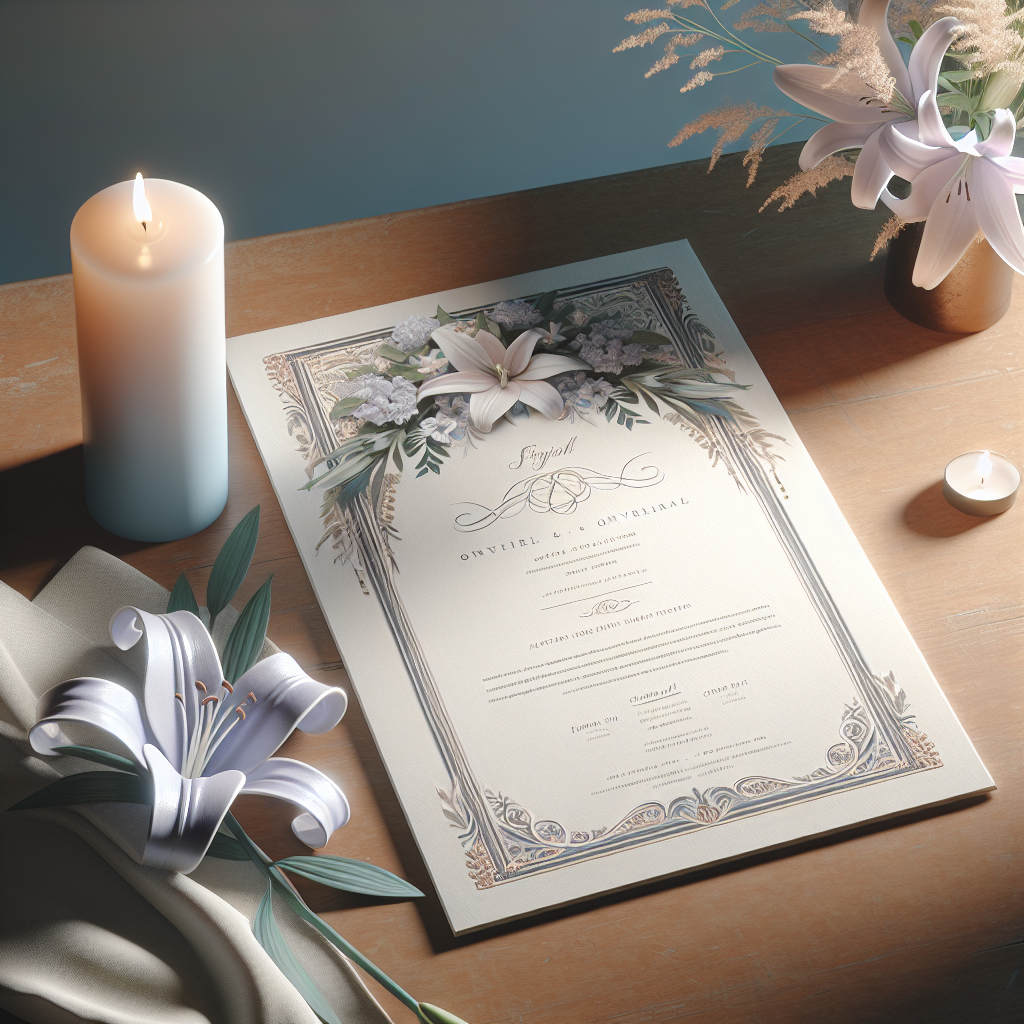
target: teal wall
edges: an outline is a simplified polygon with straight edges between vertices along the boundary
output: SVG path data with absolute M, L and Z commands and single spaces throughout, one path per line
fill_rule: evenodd
M 624 0 L 103 0 L 0 0 L 0 283 L 69 272 L 68 228 L 77 208 L 93 193 L 136 172 L 183 181 L 205 192 L 222 209 L 229 238 L 241 238 L 704 157 L 715 141 L 709 133 L 672 150 L 665 144 L 685 122 L 728 99 L 782 105 L 767 68 L 756 68 L 681 96 L 678 90 L 690 73 L 684 63 L 645 81 L 643 73 L 661 52 L 660 45 L 613 55 L 612 48 L 634 29 L 622 17 L 641 4 Z M 786 60 L 804 60 L 809 46 L 795 36 L 756 36 Z M 813 126 L 807 121 L 785 138 L 805 138 Z M 754 0 L 744 0 L 728 11 L 731 20 Z

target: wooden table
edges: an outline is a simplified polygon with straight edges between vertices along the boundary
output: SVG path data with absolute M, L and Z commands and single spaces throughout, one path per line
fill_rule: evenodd
M 333 926 L 417 997 L 444 1006 L 472 1023 L 560 1024 L 665 1022 L 693 1018 L 718 1024 L 819 1021 L 984 1024 L 1024 1020 L 1024 905 L 1022 782 L 1022 504 L 992 521 L 968 518 L 945 505 L 938 486 L 945 461 L 964 450 L 989 446 L 1021 463 L 1023 281 L 1003 322 L 980 335 L 955 338 L 914 327 L 892 311 L 881 293 L 882 261 L 868 263 L 872 240 L 886 213 L 856 211 L 841 184 L 781 215 L 756 210 L 768 189 L 795 169 L 795 148 L 770 149 L 754 189 L 744 190 L 746 171 L 730 156 L 708 177 L 703 163 L 679 165 L 234 243 L 227 250 L 227 333 L 235 335 L 688 236 L 999 787 L 992 795 L 596 901 L 459 941 L 451 938 L 356 702 L 339 728 L 323 738 L 297 734 L 284 752 L 321 764 L 344 781 L 354 815 L 328 849 L 399 871 L 429 893 L 418 903 L 387 904 L 316 890 L 307 895 Z M 2 511 L 0 578 L 31 597 L 80 545 L 91 543 L 117 554 L 169 588 L 182 570 L 201 594 L 214 556 L 234 523 L 257 502 L 264 508 L 255 568 L 239 599 L 275 571 L 270 636 L 318 679 L 347 686 L 343 669 L 234 396 L 230 403 L 231 491 L 225 514 L 204 533 L 172 544 L 146 545 L 114 538 L 90 521 L 83 502 L 80 419 L 71 279 L 59 277 L 0 287 Z M 238 813 L 269 853 L 299 852 L 281 806 L 249 798 Z M 397 1023 L 411 1018 L 402 1006 L 381 995 Z

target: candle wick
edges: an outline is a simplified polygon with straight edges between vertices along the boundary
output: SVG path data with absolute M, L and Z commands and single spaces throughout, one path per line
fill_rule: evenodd
M 143 228 L 144 231 L 148 230 L 147 229 L 147 225 L 145 221 L 142 221 L 141 224 Z

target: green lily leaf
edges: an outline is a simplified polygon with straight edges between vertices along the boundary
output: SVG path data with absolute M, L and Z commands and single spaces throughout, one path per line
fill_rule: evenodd
M 417 368 L 410 366 L 393 366 L 391 371 L 393 376 L 400 376 L 413 382 L 418 382 L 423 380 L 424 376 Z
M 255 663 L 265 640 L 271 605 L 271 587 L 273 573 L 249 600 L 232 629 L 224 649 L 224 670 L 226 679 L 233 684 Z
M 252 926 L 253 933 L 259 942 L 282 972 L 295 987 L 310 1007 L 325 1024 L 342 1024 L 326 999 L 310 978 L 288 945 L 274 917 L 272 901 L 273 885 L 269 880 L 267 890 L 257 910 Z
M 207 604 L 210 615 L 210 627 L 211 631 L 217 616 L 231 601 L 248 572 L 258 536 L 260 516 L 260 506 L 258 505 L 245 515 L 235 527 L 216 558 L 207 587 Z
M 422 897 L 423 893 L 411 884 L 382 868 L 360 861 L 332 855 L 294 856 L 275 862 L 278 867 L 286 871 L 312 880 L 333 888 L 364 894 L 387 897 Z
M 444 325 L 448 323 L 453 322 L 455 318 L 452 317 L 438 305 L 436 311 L 435 318 L 439 321 L 440 325 Z
M 101 764 L 109 768 L 117 769 L 138 775 L 140 771 L 132 761 L 119 755 L 95 748 L 76 745 L 63 745 L 52 748 L 57 752 Z
M 69 806 L 92 803 L 118 802 L 144 804 L 152 804 L 152 790 L 149 780 L 136 775 L 113 771 L 81 773 L 64 777 L 42 788 L 8 809 L 12 811 L 35 808 Z
M 166 611 L 170 613 L 176 611 L 189 611 L 197 617 L 200 616 L 199 607 L 193 591 L 185 574 L 181 573 L 175 583 L 170 595 Z
M 923 29 L 920 23 L 916 20 L 910 20 L 907 25 L 913 33 L 916 40 L 919 40 L 923 34 Z
M 942 77 L 950 82 L 959 84 L 967 81 L 974 80 L 976 76 L 973 70 L 967 69 L 968 70 L 942 72 Z
M 462 1019 L 443 1009 L 423 1002 L 419 1003 L 419 1010 L 425 1020 L 430 1024 L 467 1024 Z
M 241 843 L 232 836 L 219 832 L 215 835 L 206 855 L 221 859 L 239 861 L 247 861 L 251 858 Z
M 975 102 L 958 91 L 953 91 L 939 94 L 935 101 L 941 106 L 949 106 L 969 113 L 973 113 Z

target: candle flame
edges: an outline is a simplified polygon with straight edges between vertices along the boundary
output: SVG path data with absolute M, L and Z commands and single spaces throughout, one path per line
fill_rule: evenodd
M 978 468 L 981 478 L 982 485 L 984 485 L 985 478 L 991 473 L 993 466 L 989 451 L 985 450 L 982 454 L 978 464 Z
M 133 201 L 134 213 L 137 221 L 145 227 L 146 222 L 152 221 L 153 217 L 151 207 L 146 195 L 144 180 L 140 171 L 136 176 L 134 183 L 133 194 Z

